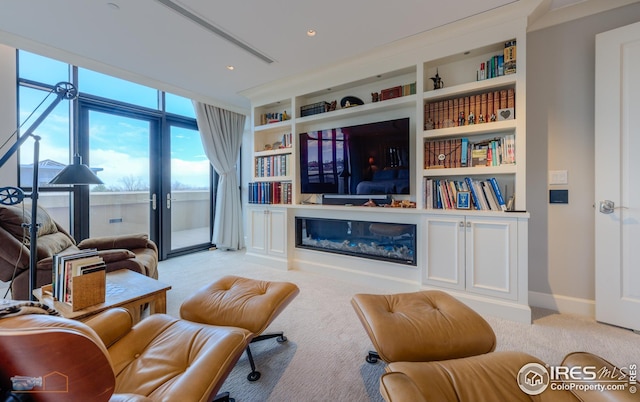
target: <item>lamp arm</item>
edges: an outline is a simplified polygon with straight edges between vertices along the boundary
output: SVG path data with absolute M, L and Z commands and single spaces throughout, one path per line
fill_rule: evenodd
M 0 159 L 0 169 L 8 160 L 22 145 L 29 137 L 33 138 L 37 141 L 41 138 L 33 134 L 35 130 L 55 108 L 62 100 L 71 100 L 77 98 L 77 90 L 73 84 L 66 82 L 59 82 L 51 92 L 55 92 L 57 96 L 54 100 L 31 125 L 18 139 Z M 34 162 L 34 170 L 35 168 L 35 160 Z
M 41 137 L 33 134 L 35 130 L 62 100 L 71 100 L 77 98 L 77 89 L 70 83 L 62 82 L 57 84 L 52 91 L 56 93 L 56 98 L 18 139 L 0 159 L 0 168 L 4 165 L 11 156 L 20 148 L 27 138 L 34 138 L 33 170 L 32 191 L 28 197 L 32 199 L 31 208 L 31 223 L 25 226 L 29 226 L 30 241 L 29 286 L 29 296 L 30 300 L 36 300 L 33 294 L 37 281 L 37 234 L 38 230 L 37 215 L 37 206 L 39 190 L 38 176 L 39 160 L 39 150 Z

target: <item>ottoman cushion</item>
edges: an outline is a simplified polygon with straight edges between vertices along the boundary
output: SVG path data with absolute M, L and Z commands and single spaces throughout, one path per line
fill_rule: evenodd
M 352 298 L 352 304 L 379 356 L 386 362 L 409 361 L 427 361 L 451 359 L 476 355 L 494 351 L 496 344 L 495 334 L 489 324 L 477 313 L 450 295 L 441 291 L 430 290 L 425 291 L 387 295 L 357 294 Z
M 299 293 L 299 288 L 294 284 L 287 282 L 264 281 L 234 276 L 226 276 L 202 288 L 182 303 L 180 310 L 180 314 L 182 318 L 190 321 L 220 326 L 232 326 L 247 329 L 255 335 L 261 334 L 267 327 Z

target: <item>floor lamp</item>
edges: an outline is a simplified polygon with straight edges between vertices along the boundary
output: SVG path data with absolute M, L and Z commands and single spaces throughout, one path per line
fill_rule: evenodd
M 29 268 L 29 294 L 31 300 L 35 300 L 33 292 L 36 286 L 37 270 L 37 234 L 38 230 L 37 215 L 37 205 L 39 193 L 38 171 L 39 163 L 39 150 L 41 137 L 33 134 L 35 130 L 62 100 L 72 100 L 77 98 L 77 91 L 73 84 L 66 82 L 60 82 L 50 91 L 48 95 L 55 93 L 56 98 L 18 139 L 0 159 L 0 168 L 14 155 L 27 139 L 31 138 L 35 141 L 33 151 L 33 174 L 32 191 L 27 195 L 19 187 L 0 187 L 0 204 L 7 205 L 17 205 L 26 198 L 31 198 L 31 224 L 25 224 L 29 229 L 30 240 L 29 249 L 30 253 Z M 86 165 L 82 165 L 80 155 L 75 155 L 73 164 L 66 167 L 49 183 L 54 184 L 102 184 L 102 182 Z

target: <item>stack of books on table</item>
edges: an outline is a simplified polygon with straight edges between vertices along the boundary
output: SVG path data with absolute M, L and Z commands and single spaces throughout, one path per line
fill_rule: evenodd
M 77 250 L 69 253 L 57 254 L 53 256 L 53 264 L 52 293 L 53 297 L 59 301 L 74 305 L 73 304 L 74 293 L 78 294 L 78 292 L 74 292 L 74 278 L 83 277 L 90 278 L 86 275 L 97 273 L 104 277 L 106 266 L 104 260 L 98 254 L 97 249 L 88 249 L 86 250 Z M 95 289 L 91 290 L 104 295 L 104 289 Z M 83 282 L 76 280 L 76 284 Z M 100 282 L 104 283 L 104 279 Z

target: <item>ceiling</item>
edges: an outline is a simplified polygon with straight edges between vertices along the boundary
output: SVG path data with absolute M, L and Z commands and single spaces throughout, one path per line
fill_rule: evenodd
M 207 100 L 234 110 L 248 110 L 250 101 L 238 93 L 275 80 L 292 76 L 345 60 L 377 48 L 448 23 L 523 0 L 454 0 L 440 1 L 416 0 L 334 0 L 312 1 L 271 0 L 265 1 L 217 0 L 1 0 L 0 5 L 0 43 L 29 51 L 196 99 Z M 581 0 L 547 0 L 550 9 L 562 7 Z M 309 28 L 316 31 L 314 38 L 307 35 Z

